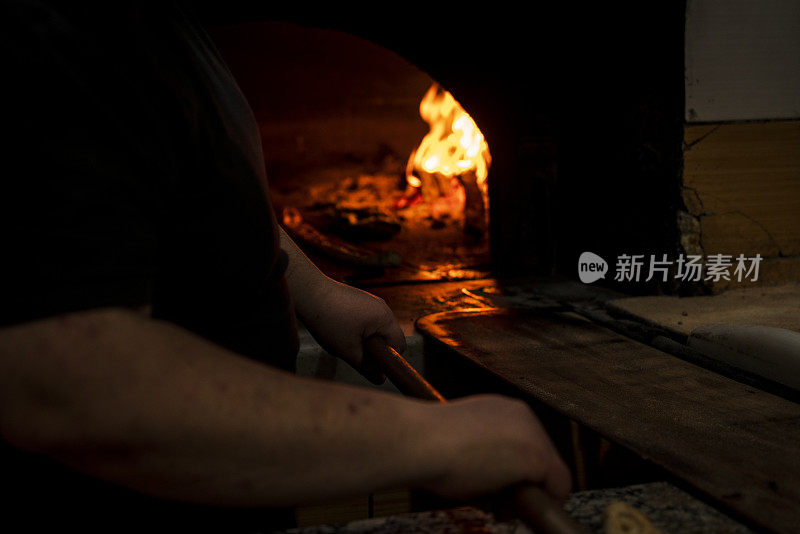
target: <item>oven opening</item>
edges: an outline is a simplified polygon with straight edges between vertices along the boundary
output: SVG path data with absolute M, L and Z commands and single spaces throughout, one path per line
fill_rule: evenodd
M 213 37 L 252 106 L 260 129 L 272 199 L 280 223 L 329 275 L 348 282 L 383 283 L 484 278 L 489 271 L 489 178 L 492 161 L 491 149 L 478 124 L 457 98 L 430 76 L 390 50 L 344 32 L 303 26 L 285 22 L 262 21 L 215 29 Z

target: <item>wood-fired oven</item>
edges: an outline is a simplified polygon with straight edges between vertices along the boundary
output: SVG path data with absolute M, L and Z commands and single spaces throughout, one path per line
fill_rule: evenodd
M 674 253 L 679 243 L 676 215 L 681 203 L 679 182 L 681 160 L 683 88 L 683 8 L 679 3 L 631 10 L 608 6 L 536 6 L 530 13 L 487 5 L 474 13 L 448 6 L 395 8 L 381 16 L 345 7 L 310 13 L 288 8 L 262 8 L 220 19 L 213 35 L 261 120 L 268 164 L 278 200 L 287 180 L 280 173 L 316 154 L 329 153 L 327 168 L 350 166 L 353 190 L 360 188 L 354 165 L 360 157 L 364 176 L 381 166 L 401 178 L 410 145 L 427 131 L 415 107 L 433 81 L 452 93 L 474 119 L 487 139 L 492 158 L 489 174 L 489 226 L 486 249 L 475 248 L 461 264 L 473 275 L 483 268 L 502 275 L 572 273 L 578 255 L 586 249 L 611 258 L 622 253 Z M 306 120 L 311 124 L 308 135 L 293 134 L 291 125 Z
M 772 71 L 798 77 L 797 53 L 772 54 L 776 40 L 747 30 L 752 15 L 800 50 L 785 1 L 754 15 L 744 1 L 729 10 L 712 0 L 683 2 L 597 3 L 548 3 L 525 6 L 394 5 L 374 10 L 338 5 L 306 10 L 285 5 L 205 10 L 211 33 L 259 119 L 273 198 L 283 222 L 330 275 L 373 290 L 388 301 L 407 328 L 410 358 L 452 396 L 490 390 L 524 397 L 536 407 L 574 471 L 579 489 L 676 477 L 714 504 L 754 525 L 779 530 L 793 517 L 781 511 L 788 494 L 774 478 L 755 485 L 740 484 L 736 477 L 790 472 L 780 439 L 768 443 L 780 458 L 749 471 L 726 460 L 748 450 L 745 435 L 798 435 L 800 428 L 787 422 L 797 411 L 797 390 L 715 358 L 698 332 L 711 323 L 759 319 L 761 325 L 797 331 L 797 287 L 768 285 L 796 283 L 800 269 L 800 131 L 795 93 Z M 413 207 L 407 161 L 430 127 L 420 118 L 420 101 L 434 83 L 450 92 L 479 127 L 491 155 L 482 225 L 469 220 L 470 191 L 462 178 L 463 195 L 448 196 L 447 181 L 439 181 L 442 213 Z M 684 256 L 738 255 L 763 261 L 761 273 L 743 290 L 734 276 L 680 277 Z M 660 276 L 616 277 L 614 259 L 635 257 L 671 265 Z M 579 281 L 579 257 L 609 259 L 604 280 Z M 748 83 L 718 66 L 735 57 Z M 707 472 L 698 450 L 714 448 Z M 438 369 L 422 356 L 423 337 L 427 354 L 437 353 Z M 756 414 L 740 424 L 731 409 Z M 768 518 L 754 502 L 767 502 Z M 375 217 L 374 208 L 386 210 L 388 217 Z M 741 99 L 729 103 L 728 88 Z M 714 438 L 724 434 L 730 446 Z

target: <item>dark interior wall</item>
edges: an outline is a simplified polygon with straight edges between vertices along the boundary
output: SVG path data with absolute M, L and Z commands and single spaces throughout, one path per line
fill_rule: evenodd
M 201 2 L 197 5 L 212 26 L 259 19 L 288 20 L 312 27 L 339 29 L 367 39 L 398 53 L 441 83 L 455 95 L 484 131 L 493 153 L 490 185 L 493 265 L 498 274 L 563 273 L 574 277 L 578 255 L 585 250 L 596 252 L 612 263 L 619 254 L 674 254 L 677 237 L 674 214 L 678 206 L 683 103 L 683 2 L 621 4 L 558 3 L 511 8 L 488 4 L 475 13 L 459 10 L 448 14 L 448 6 L 425 7 L 425 11 L 392 6 L 392 11 L 366 12 L 339 5 L 315 10 L 284 6 L 251 6 L 233 3 L 211 8 Z M 651 291 L 658 288 L 637 284 L 633 291 Z
M 568 102 L 562 99 L 558 118 L 559 172 L 556 196 L 559 200 L 557 218 L 560 231 L 556 264 L 568 273 L 575 273 L 578 254 L 585 250 L 596 252 L 611 262 L 621 254 L 667 254 L 673 259 L 678 252 L 677 211 L 680 206 L 683 120 L 683 46 L 684 8 L 681 2 L 661 2 L 629 12 L 628 18 L 621 9 L 609 18 L 600 18 L 603 29 L 593 36 L 598 45 L 587 51 L 586 61 L 579 63 L 584 74 L 575 73 L 566 80 L 570 86 Z M 660 287 L 655 284 L 631 284 L 623 289 L 633 292 L 671 291 L 672 287 Z
M 290 180 L 299 173 L 324 173 L 326 167 L 363 165 L 362 172 L 367 172 L 382 159 L 392 157 L 398 167 L 398 180 L 409 154 L 427 132 L 428 127 L 419 115 L 419 102 L 432 83 L 432 79 L 400 56 L 374 43 L 341 31 L 303 26 L 289 22 L 262 20 L 210 28 L 211 36 L 249 101 L 259 124 L 271 185 Z

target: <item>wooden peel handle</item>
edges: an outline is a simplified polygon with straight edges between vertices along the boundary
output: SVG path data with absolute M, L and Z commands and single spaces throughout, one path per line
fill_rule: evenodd
M 445 398 L 430 384 L 395 350 L 387 345 L 383 338 L 374 335 L 366 340 L 364 348 L 368 357 L 373 359 L 391 382 L 404 394 L 411 397 L 445 403 Z
M 514 491 L 514 504 L 518 514 L 538 534 L 586 534 L 586 530 L 569 517 L 558 503 L 539 487 L 534 485 L 524 485 Z M 383 339 L 376 336 L 367 340 L 364 347 L 368 356 L 374 359 L 389 379 L 403 394 L 417 398 L 446 403 L 445 398 L 429 383 L 395 350 L 387 345 Z
M 572 519 L 555 500 L 539 487 L 534 485 L 524 485 L 515 490 L 514 497 L 514 503 L 518 516 L 538 534 L 587 534 L 586 530 Z

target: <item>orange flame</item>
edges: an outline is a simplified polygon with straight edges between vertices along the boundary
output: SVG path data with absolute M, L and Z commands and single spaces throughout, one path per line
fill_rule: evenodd
M 406 170 L 408 184 L 416 188 L 422 187 L 422 181 L 415 173 L 437 174 L 446 177 L 457 177 L 473 171 L 480 191 L 487 193 L 486 185 L 491 158 L 488 146 L 483 135 L 474 121 L 449 92 L 444 90 L 437 84 L 432 84 L 420 103 L 420 115 L 428 123 L 430 130 L 410 156 Z

